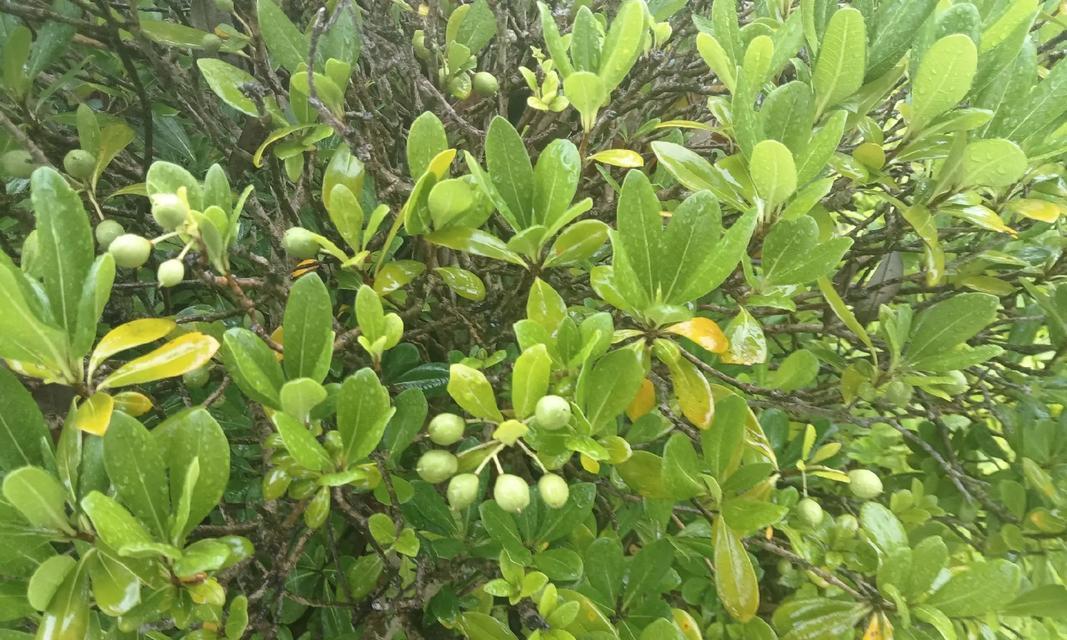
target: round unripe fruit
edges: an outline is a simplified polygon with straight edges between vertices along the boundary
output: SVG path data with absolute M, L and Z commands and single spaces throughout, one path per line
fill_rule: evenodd
M 124 268 L 137 268 L 145 264 L 152 250 L 152 243 L 144 237 L 134 234 L 123 234 L 114 239 L 109 245 L 108 250 L 114 258 L 117 265 Z
M 871 471 L 866 469 L 856 469 L 848 472 L 850 482 L 849 487 L 853 495 L 861 499 L 868 500 L 878 497 L 883 492 L 883 485 L 879 477 Z
M 190 388 L 200 388 L 206 385 L 210 378 L 210 369 L 206 366 L 202 366 L 185 373 L 182 377 L 185 385 Z
M 166 231 L 172 231 L 187 221 L 189 213 L 188 204 L 175 194 L 157 194 L 152 199 L 152 215 L 157 224 Z
M 430 53 L 425 44 L 425 34 L 423 30 L 417 30 L 413 35 L 411 42 L 415 56 L 419 59 L 424 61 L 429 59 Z
M 200 45 L 205 52 L 212 54 L 217 53 L 221 47 L 222 41 L 216 34 L 208 33 L 202 37 Z
M 86 181 L 90 179 L 95 171 L 96 159 L 92 153 L 81 149 L 75 149 L 68 152 L 65 156 L 63 161 L 64 171 L 74 178 L 82 181 Z
M 172 259 L 162 262 L 159 266 L 157 272 L 157 280 L 160 287 L 172 287 L 177 285 L 183 280 L 185 272 L 185 267 L 181 260 L 177 259 Z
M 29 178 L 36 166 L 31 155 L 27 152 L 23 150 L 11 150 L 0 156 L 0 174 L 6 175 L 15 178 Z
M 458 511 L 470 506 L 476 499 L 479 486 L 479 480 L 478 476 L 472 473 L 464 473 L 453 477 L 450 481 L 446 492 L 448 500 L 452 509 Z
M 803 498 L 796 506 L 796 511 L 797 515 L 802 522 L 813 527 L 818 525 L 822 522 L 824 515 L 822 507 L 814 500 L 810 498 Z
M 448 88 L 451 95 L 459 100 L 465 100 L 471 95 L 471 79 L 469 75 L 465 73 L 453 77 L 448 83 Z
M 518 476 L 510 474 L 501 474 L 496 481 L 493 492 L 494 498 L 500 507 L 504 510 L 511 513 L 519 513 L 530 504 L 530 490 L 525 480 Z
M 125 233 L 125 229 L 121 224 L 114 220 L 106 219 L 97 224 L 94 233 L 97 242 L 102 249 L 106 250 L 116 238 Z
M 458 469 L 458 460 L 453 454 L 442 450 L 432 450 L 423 454 L 417 463 L 416 470 L 419 476 L 425 481 L 431 483 L 439 483 L 452 477 Z
M 301 227 L 292 227 L 285 232 L 283 243 L 286 251 L 291 257 L 302 260 L 314 258 L 319 252 L 320 246 L 311 232 Z
M 571 416 L 571 409 L 568 401 L 559 396 L 553 395 L 546 395 L 537 402 L 535 410 L 535 418 L 539 427 L 548 430 L 556 430 L 565 426 L 569 423 Z
M 477 96 L 486 97 L 496 94 L 499 88 L 499 84 L 495 76 L 485 71 L 480 71 L 474 75 L 472 85 L 473 91 Z
M 857 518 L 851 514 L 843 514 L 836 519 L 835 524 L 835 528 L 840 536 L 844 538 L 850 538 L 858 532 L 859 526 Z
M 465 422 L 462 417 L 455 414 L 447 413 L 436 415 L 430 422 L 427 429 L 431 441 L 440 446 L 449 446 L 456 443 L 463 437 L 465 426 Z
M 549 508 L 558 509 L 565 505 L 569 497 L 569 488 L 567 483 L 561 476 L 551 473 L 547 473 L 540 478 L 538 482 L 538 489 L 542 500 Z

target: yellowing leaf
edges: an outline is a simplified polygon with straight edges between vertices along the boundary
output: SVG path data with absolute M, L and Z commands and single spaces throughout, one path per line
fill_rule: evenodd
M 635 168 L 644 166 L 644 161 L 641 155 L 634 151 L 627 149 L 608 149 L 589 156 L 590 160 L 613 166 L 628 168 Z
M 726 331 L 730 345 L 729 351 L 722 356 L 722 362 L 729 364 L 753 365 L 765 362 L 767 357 L 767 349 L 766 340 L 759 322 L 742 306 L 737 316 L 728 324 Z
M 1022 199 L 1015 200 L 1007 204 L 1006 208 L 1015 213 L 1024 217 L 1042 222 L 1051 223 L 1056 221 L 1064 211 L 1064 207 L 1058 204 L 1043 200 L 1037 199 Z
M 104 389 L 143 383 L 181 375 L 206 364 L 218 349 L 219 343 L 213 337 L 197 332 L 193 332 L 179 337 L 165 344 L 146 355 L 129 362 L 122 366 L 99 385 L 98 389 Z
M 670 120 L 661 122 L 653 127 L 656 129 L 669 128 L 674 127 L 681 128 L 696 129 L 708 131 L 714 131 L 715 129 L 709 125 L 695 121 L 678 119 L 680 120 Z
M 600 463 L 584 454 L 580 454 L 579 457 L 580 463 L 584 470 L 590 473 L 598 473 L 600 469 Z
M 37 363 L 10 359 L 3 360 L 11 370 L 23 376 L 37 378 L 49 382 L 58 382 L 64 379 L 63 374 L 60 372 Z
M 79 429 L 98 436 L 103 436 L 106 432 L 109 425 L 115 404 L 114 400 L 111 395 L 98 391 L 80 405 L 77 410 L 74 417 L 74 424 Z
M 136 320 L 123 324 L 111 330 L 100 340 L 91 356 L 88 370 L 88 374 L 90 378 L 100 363 L 119 352 L 146 344 L 164 337 L 170 333 L 175 328 L 176 324 L 173 320 L 165 318 L 149 318 Z
M 687 338 L 709 352 L 720 354 L 726 352 L 729 348 L 729 341 L 717 323 L 710 319 L 703 317 L 696 317 L 690 320 L 667 327 L 667 331 Z
M 647 378 L 642 380 L 641 385 L 637 393 L 626 409 L 627 417 L 633 422 L 647 414 L 655 407 L 656 401 L 656 395 L 655 388 L 651 381 Z
M 133 417 L 138 417 L 148 412 L 152 408 L 153 404 L 148 397 L 141 393 L 133 391 L 125 391 L 114 395 L 114 399 L 116 408 L 124 413 Z
M 446 149 L 435 156 L 430 162 L 428 166 L 427 171 L 434 174 L 438 180 L 442 179 L 448 173 L 448 169 L 457 153 L 456 149 Z

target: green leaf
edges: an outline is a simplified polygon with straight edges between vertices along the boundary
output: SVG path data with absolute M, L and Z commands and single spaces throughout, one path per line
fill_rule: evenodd
M 311 273 L 302 277 L 293 284 L 287 301 L 283 325 L 284 331 L 285 354 L 283 365 L 289 378 L 307 377 L 319 382 L 324 380 L 329 370 L 332 354 L 334 334 L 332 327 L 333 313 L 329 292 L 317 274 Z
M 508 120 L 497 115 L 492 121 L 487 132 L 484 145 L 487 168 L 492 183 L 510 211 L 516 218 L 523 229 L 535 223 L 536 217 L 533 210 L 534 171 L 524 144 L 518 133 Z
M 347 378 L 342 385 L 337 400 L 337 424 L 342 436 L 344 459 L 350 464 L 364 459 L 372 453 L 382 439 L 386 427 L 395 410 L 390 407 L 390 400 L 388 392 L 371 369 L 363 368 Z
M 284 375 L 274 351 L 262 340 L 250 330 L 239 327 L 235 327 L 226 331 L 223 337 L 221 357 L 227 371 L 244 394 L 254 401 L 272 408 L 280 408 L 279 392 L 284 381 Z
M 386 426 L 382 440 L 382 444 L 388 452 L 390 461 L 395 461 L 413 441 L 423 426 L 428 410 L 425 394 L 419 389 L 414 388 L 404 390 L 394 399 L 395 411 Z
M 539 155 L 534 171 L 533 196 L 532 204 L 534 220 L 537 224 L 552 225 L 563 215 L 570 205 L 576 192 L 581 171 L 581 160 L 577 148 L 569 140 L 558 139 L 551 142 Z
M 815 95 L 816 118 L 829 108 L 838 104 L 858 90 L 863 82 L 866 63 L 866 30 L 863 16 L 860 11 L 850 7 L 837 10 L 830 19 L 820 45 L 812 76 L 812 83 Z
M 80 358 L 90 350 L 97 337 L 98 322 L 111 294 L 116 272 L 114 257 L 109 253 L 104 253 L 94 260 L 85 279 L 78 304 L 78 317 L 76 330 L 71 340 L 72 355 Z
M 878 4 L 877 14 L 873 23 L 865 80 L 870 81 L 878 78 L 886 73 L 905 55 L 920 31 L 920 28 L 937 6 L 937 0 L 890 0 Z
M 109 547 L 120 549 L 129 545 L 140 545 L 147 544 L 152 542 L 151 536 L 140 522 L 124 507 L 112 498 L 97 491 L 91 491 L 81 502 L 81 506 L 90 519 L 97 534 Z
M 905 360 L 916 361 L 926 357 L 940 355 L 957 345 L 970 339 L 995 319 L 999 301 L 996 296 L 983 293 L 962 293 L 937 303 L 920 313 L 914 323 L 905 353 Z
M 842 138 L 845 128 L 848 113 L 843 110 L 837 110 L 827 120 L 825 125 L 813 133 L 810 141 L 804 151 L 796 157 L 797 177 L 798 185 L 805 185 L 820 175 L 835 152 Z
M 91 581 L 93 596 L 97 606 L 109 616 L 121 616 L 140 603 L 140 578 L 128 565 L 126 560 L 103 548 L 97 548 L 95 561 L 89 565 L 89 574 Z
M 309 59 L 309 39 L 292 22 L 273 0 L 257 0 L 257 18 L 262 35 L 273 62 L 295 73 L 302 64 L 307 64 Z
M 38 256 L 42 267 L 44 288 L 56 320 L 72 339 L 78 327 L 79 304 L 87 277 L 94 259 L 93 238 L 88 219 L 80 198 L 59 173 L 48 167 L 42 167 L 33 172 L 31 179 L 32 203 L 36 218 Z
M 714 560 L 716 589 L 723 606 L 732 617 L 742 622 L 746 622 L 754 617 L 759 606 L 759 585 L 750 559 L 739 537 L 720 517 L 715 520 L 713 527 Z
M 928 599 L 927 604 L 938 608 L 946 615 L 952 617 L 964 617 L 981 616 L 1002 608 L 1015 597 L 1020 585 L 1022 573 L 1017 565 L 1006 560 L 999 559 L 972 563 L 956 573 Z
M 600 107 L 607 102 L 608 94 L 603 81 L 598 75 L 587 71 L 578 71 L 566 77 L 563 83 L 564 93 L 571 103 L 580 114 L 582 127 L 587 134 L 594 126 Z
M 746 422 L 749 414 L 748 406 L 742 397 L 732 394 L 717 401 L 714 419 L 711 428 L 701 431 L 701 446 L 704 459 L 712 476 L 721 482 L 726 480 L 736 469 L 740 462 L 744 447 L 744 438 Z
M 242 92 L 241 87 L 245 85 L 255 86 L 259 84 L 255 78 L 243 70 L 216 58 L 205 58 L 197 59 L 197 65 L 212 91 L 226 104 L 240 112 L 252 116 L 259 116 L 256 103 Z
M 752 179 L 757 191 L 764 200 L 768 209 L 773 209 L 787 200 L 796 189 L 797 183 L 796 169 L 792 154 L 784 144 L 775 140 L 765 140 L 755 145 L 752 151 L 749 168 Z
M 505 243 L 495 236 L 479 229 L 474 229 L 463 227 L 452 227 L 447 229 L 436 231 L 425 236 L 426 241 L 453 249 L 525 267 L 525 263 L 520 255 L 509 249 Z
M 533 414 L 537 401 L 547 393 L 549 385 L 551 372 L 551 358 L 544 344 L 537 344 L 525 350 L 515 361 L 512 376 L 512 404 L 516 418 L 523 420 Z
M 782 220 L 775 224 L 765 240 L 763 250 L 763 265 L 765 282 L 769 285 L 806 284 L 834 271 L 839 261 L 852 243 L 851 238 L 834 238 L 821 243 L 818 239 L 818 226 L 812 217 L 805 217 L 794 220 Z
M 638 285 L 650 299 L 656 297 L 658 276 L 656 269 L 656 262 L 659 256 L 663 255 L 660 237 L 662 230 L 662 224 L 660 216 L 660 204 L 649 180 L 641 171 L 632 170 L 627 173 L 619 199 L 617 211 L 618 238 L 623 249 L 622 256 L 636 277 Z M 621 257 L 616 254 L 616 261 Z
M 1055 583 L 1034 588 L 1022 594 L 1003 608 L 1002 614 L 1006 616 L 1062 618 L 1067 615 L 1067 587 Z
M 272 417 L 272 421 L 280 434 L 288 452 L 299 465 L 312 471 L 323 472 L 333 467 L 332 460 L 323 446 L 315 439 L 304 425 L 285 413 L 277 412 Z
M 877 502 L 865 502 L 861 508 L 860 517 L 860 523 L 875 544 L 883 553 L 888 554 L 898 549 L 908 546 L 907 535 L 899 519 L 887 508 Z
M 734 497 L 725 501 L 722 506 L 722 517 L 731 530 L 746 533 L 761 530 L 778 522 L 787 515 L 788 509 L 784 506 L 761 500 L 744 497 Z
M 605 33 L 603 27 L 588 6 L 580 6 L 575 15 L 569 51 L 576 71 L 596 72 L 599 68 Z
M 560 33 L 551 9 L 543 2 L 537 2 L 538 7 L 542 34 L 550 56 L 564 78 L 575 71 L 567 53 L 567 48 Z
M 631 349 L 618 349 L 607 354 L 599 359 L 593 365 L 586 364 L 587 371 L 583 371 L 577 391 L 577 398 L 583 409 L 585 416 L 595 432 L 617 418 L 634 398 L 644 377 L 644 371 L 636 353 Z
M 230 478 L 230 445 L 219 423 L 202 407 L 194 407 L 171 416 L 153 430 L 152 434 L 168 467 L 170 496 L 181 496 L 188 468 L 196 462 L 199 466 L 199 472 L 191 492 L 187 520 L 178 537 L 183 538 L 196 526 L 211 513 L 221 500 Z
M 526 314 L 528 319 L 536 322 L 550 332 L 554 332 L 558 329 L 560 324 L 567 317 L 567 306 L 565 301 L 550 285 L 540 278 L 536 278 L 531 286 L 526 305 Z
M 16 508 L 23 518 L 33 526 L 73 534 L 74 530 L 69 523 L 65 511 L 66 491 L 55 477 L 40 467 L 26 466 L 9 473 L 3 479 L 2 492 L 6 501 Z
M 104 439 L 104 462 L 109 476 L 119 498 L 141 522 L 148 526 L 158 540 L 168 539 L 168 519 L 170 512 L 170 500 L 167 481 L 164 475 L 166 467 L 160 447 L 152 435 L 139 421 L 117 411 L 112 417 L 111 424 Z
M 740 33 L 739 18 L 737 8 L 737 0 L 713 0 L 711 17 L 715 35 L 719 40 L 731 63 L 736 66 L 740 63 L 743 54 L 742 37 Z
M 660 585 L 664 577 L 671 568 L 674 556 L 674 550 L 669 540 L 662 538 L 641 548 L 629 563 L 625 587 L 622 594 L 621 608 L 627 610 L 641 599 L 656 595 L 660 592 Z
M 497 32 L 496 18 L 486 0 L 476 0 L 469 5 L 470 9 L 463 14 L 454 35 L 455 41 L 466 46 L 472 55 L 478 54 L 495 36 Z
M 675 432 L 668 440 L 664 448 L 662 472 L 664 486 L 674 501 L 684 501 L 702 495 L 708 491 L 700 478 L 697 454 L 687 435 Z
M 477 302 L 485 298 L 486 291 L 483 281 L 475 274 L 459 267 L 450 266 L 448 267 L 437 267 L 433 270 L 451 290 L 461 297 Z
M 42 640 L 64 640 L 87 637 L 90 618 L 89 572 L 88 567 L 92 559 L 88 555 L 80 560 L 74 570 L 67 575 L 63 583 L 56 592 L 40 621 L 37 639 Z
M 479 508 L 482 523 L 490 537 L 497 542 L 512 561 L 524 565 L 532 561 L 533 555 L 524 545 L 513 515 L 503 510 L 495 501 L 483 501 Z
M 610 228 L 600 220 L 581 220 L 569 226 L 559 235 L 550 248 L 543 264 L 545 268 L 557 266 L 564 266 L 579 263 L 592 257 L 609 239 Z
M 74 558 L 66 555 L 55 555 L 41 563 L 28 582 L 26 597 L 30 605 L 38 611 L 46 611 L 54 596 L 69 574 L 75 569 L 77 562 Z
M 598 74 L 603 82 L 606 92 L 610 94 L 622 81 L 640 56 L 645 33 L 646 6 L 642 0 L 624 0 L 610 24 L 602 47 Z
M 784 143 L 794 156 L 801 153 L 808 145 L 814 121 L 814 98 L 809 85 L 799 81 L 792 81 L 774 89 L 765 97 L 759 113 L 760 127 L 767 138 Z
M 806 349 L 800 349 L 791 353 L 782 361 L 777 370 L 773 372 L 766 383 L 768 387 L 786 391 L 794 391 L 809 386 L 815 379 L 818 373 L 819 361 L 813 353 Z
M 44 417 L 33 397 L 11 371 L 5 367 L 0 369 L 0 405 L 4 406 L 0 414 L 0 471 L 9 472 L 26 465 L 44 466 L 44 452 L 50 449 L 51 436 L 45 423 Z
M 406 156 L 410 175 L 415 180 L 428 170 L 431 160 L 441 152 L 448 148 L 447 134 L 439 118 L 431 112 L 427 111 L 422 114 L 412 122 L 408 135 L 406 149 Z
M 965 34 L 953 34 L 938 40 L 926 51 L 913 84 L 909 127 L 914 132 L 921 131 L 938 116 L 955 107 L 969 92 L 977 69 L 978 55 L 974 42 Z
M 486 614 L 474 611 L 469 611 L 461 614 L 459 627 L 469 640 L 516 640 L 516 636 L 511 632 L 507 625 L 496 618 Z
M 735 65 L 730 56 L 718 39 L 707 33 L 701 32 L 696 35 L 696 45 L 699 53 L 704 61 L 715 75 L 732 94 L 736 90 Z M 718 4 L 723 4 L 722 0 L 719 0 Z
M 463 364 L 458 363 L 451 365 L 447 391 L 456 403 L 471 415 L 475 417 L 499 422 L 504 419 L 498 408 L 493 390 L 491 385 L 482 372 Z
M 1028 165 L 1027 157 L 1016 143 L 1003 138 L 984 139 L 968 143 L 964 150 L 962 165 L 961 184 L 967 186 L 1006 187 L 1014 184 L 1020 180 L 1026 172 Z

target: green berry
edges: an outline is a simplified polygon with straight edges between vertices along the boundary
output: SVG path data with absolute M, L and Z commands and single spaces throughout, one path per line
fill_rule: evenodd
M 849 486 L 852 493 L 858 498 L 865 500 L 870 500 L 878 497 L 883 492 L 883 485 L 879 477 L 871 471 L 866 469 L 856 469 L 848 472 L 850 482 Z
M 33 171 L 37 166 L 32 157 L 29 153 L 23 150 L 11 150 L 0 156 L 0 174 L 8 176 L 12 178 L 20 178 L 24 179 L 29 178 Z
M 417 463 L 416 470 L 418 474 L 424 481 L 436 484 L 448 479 L 454 475 L 458 468 L 458 460 L 453 454 L 442 450 L 432 450 L 423 454 Z
M 97 224 L 94 233 L 97 242 L 102 249 L 106 250 L 116 238 L 125 233 L 125 229 L 121 224 L 114 220 L 106 219 Z
M 124 268 L 139 268 L 147 262 L 152 250 L 152 243 L 142 236 L 127 233 L 119 236 L 110 243 L 108 250 L 114 258 L 117 265 Z
M 445 413 L 435 416 L 430 422 L 427 429 L 430 440 L 440 446 L 449 446 L 456 443 L 463 437 L 465 426 L 465 422 L 462 417 L 451 413 Z
M 835 519 L 835 528 L 841 538 L 851 538 L 856 534 L 859 528 L 859 524 L 856 517 L 850 514 L 844 514 Z
M 530 504 L 530 492 L 529 487 L 525 480 L 518 476 L 510 474 L 501 474 L 496 481 L 493 492 L 494 499 L 503 510 L 512 513 L 519 513 Z
M 183 382 L 187 387 L 196 389 L 205 386 L 210 379 L 210 370 L 208 366 L 203 366 L 192 370 L 183 374 Z
M 549 507 L 555 509 L 563 507 L 569 499 L 569 487 L 566 481 L 559 475 L 552 473 L 546 473 L 538 480 L 538 488 L 542 501 Z
M 796 506 L 796 511 L 797 515 L 802 522 L 813 527 L 818 525 L 822 522 L 824 515 L 821 505 L 811 498 L 803 498 Z
M 560 396 L 552 395 L 548 395 L 543 397 L 537 402 L 535 410 L 535 418 L 539 427 L 548 430 L 556 430 L 565 426 L 569 423 L 571 416 L 571 409 L 568 401 Z
M 160 264 L 157 271 L 157 280 L 160 287 L 166 288 L 175 286 L 183 280 L 185 272 L 185 267 L 181 260 L 177 259 L 169 259 Z
M 479 480 L 478 476 L 472 473 L 464 473 L 453 477 L 449 482 L 446 493 L 447 497 L 452 509 L 458 511 L 468 507 L 474 502 L 477 497 L 479 485 Z
M 211 54 L 217 53 L 221 47 L 222 41 L 216 34 L 208 33 L 202 37 L 200 45 L 203 50 L 208 53 Z
M 480 71 L 474 75 L 472 85 L 473 92 L 477 95 L 483 97 L 487 97 L 496 94 L 499 88 L 499 84 L 495 76 L 485 71 Z
M 96 166 L 96 157 L 91 153 L 81 149 L 75 149 L 68 152 L 65 156 L 63 162 L 64 170 L 72 177 L 81 181 L 87 181 L 92 177 Z
M 292 257 L 301 260 L 314 258 L 320 250 L 320 246 L 313 233 L 301 227 L 292 227 L 285 232 L 283 243 L 286 252 Z
M 152 197 L 152 215 L 157 224 L 165 231 L 172 231 L 186 222 L 189 214 L 189 205 L 177 195 L 168 193 L 161 193 Z

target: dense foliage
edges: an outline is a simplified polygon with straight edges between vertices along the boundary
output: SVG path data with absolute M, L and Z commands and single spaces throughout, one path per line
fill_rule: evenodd
M 328 0 L 0 0 L 0 408 L 0 639 L 431 638 L 574 640 L 1059 638 L 1067 636 L 1067 370 L 1067 268 L 1062 216 L 1067 210 L 1067 4 L 1056 0 L 586 0 Z

